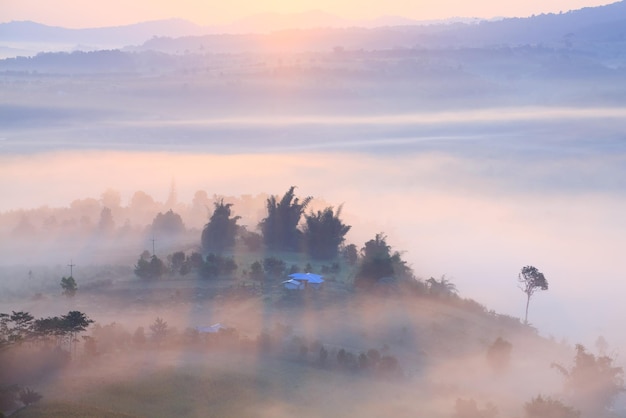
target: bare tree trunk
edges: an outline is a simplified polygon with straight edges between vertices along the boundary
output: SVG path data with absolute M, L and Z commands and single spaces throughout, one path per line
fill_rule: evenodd
M 528 325 L 527 316 L 528 318 L 528 313 L 530 298 L 530 294 L 527 295 L 527 300 L 525 314 L 525 322 L 524 320 L 525 325 Z

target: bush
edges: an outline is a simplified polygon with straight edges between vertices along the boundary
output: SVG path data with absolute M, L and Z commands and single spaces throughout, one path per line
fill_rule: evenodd
M 266 274 L 271 277 L 280 278 L 284 276 L 286 269 L 286 264 L 283 260 L 273 257 L 268 257 L 263 260 L 263 268 Z
M 549 398 L 543 398 L 540 394 L 539 396 L 526 403 L 524 407 L 525 415 L 526 418 L 578 418 L 581 416 L 579 411 L 577 411 L 571 407 L 565 405 L 560 401 Z
M 501 372 L 505 370 L 509 366 L 512 348 L 512 344 L 505 340 L 499 337 L 487 348 L 487 361 L 490 366 L 494 371 Z
M 218 255 L 212 253 L 206 256 L 206 260 L 200 270 L 201 275 L 206 278 L 214 278 L 222 276 L 230 276 L 237 269 L 237 265 L 234 260 L 233 257 L 229 257 Z
M 27 406 L 37 402 L 42 399 L 42 395 L 27 387 L 22 389 L 19 393 L 18 398 L 23 404 Z
M 155 255 L 154 255 L 148 260 L 144 252 L 140 257 L 136 266 L 135 265 L 134 273 L 139 277 L 145 279 L 155 279 L 159 278 L 169 271 L 165 263 Z
M 256 261 L 251 264 L 249 273 L 248 274 L 250 279 L 259 281 L 263 280 L 264 277 L 263 266 L 260 261 Z
M 574 405 L 582 411 L 585 416 L 602 416 L 612 405 L 615 399 L 620 393 L 624 392 L 623 369 L 613 365 L 613 359 L 607 356 L 596 356 L 588 352 L 580 343 L 576 348 L 576 353 L 573 366 L 569 369 L 557 364 L 553 364 L 565 377 L 565 389 L 571 396 Z

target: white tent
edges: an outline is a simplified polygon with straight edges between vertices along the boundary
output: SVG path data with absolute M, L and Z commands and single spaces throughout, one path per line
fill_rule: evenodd
M 304 289 L 305 286 L 303 282 L 292 279 L 290 279 L 282 282 L 285 288 L 291 290 L 300 290 Z

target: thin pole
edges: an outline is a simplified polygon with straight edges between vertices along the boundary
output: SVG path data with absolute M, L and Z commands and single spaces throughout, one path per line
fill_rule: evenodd
M 70 267 L 70 277 L 73 277 L 73 267 L 77 265 L 73 264 L 73 262 L 71 259 L 70 264 L 67 265 Z

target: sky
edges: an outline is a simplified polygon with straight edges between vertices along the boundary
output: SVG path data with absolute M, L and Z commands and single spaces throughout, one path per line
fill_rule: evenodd
M 184 18 L 203 25 L 230 23 L 238 19 L 261 13 L 296 13 L 319 10 L 349 19 L 370 19 L 383 16 L 399 16 L 421 20 L 438 19 L 453 17 L 478 17 L 483 18 L 525 16 L 542 13 L 566 11 L 613 3 L 605 0 L 512 0 L 506 1 L 482 0 L 470 2 L 463 0 L 419 0 L 415 1 L 397 0 L 388 0 L 384 2 L 377 0 L 233 0 L 226 2 L 191 0 L 136 0 L 130 2 L 126 0 L 90 1 L 78 0 L 0 0 L 0 23 L 16 20 L 29 20 L 49 25 L 75 28 L 123 25 L 144 21 L 172 18 Z

